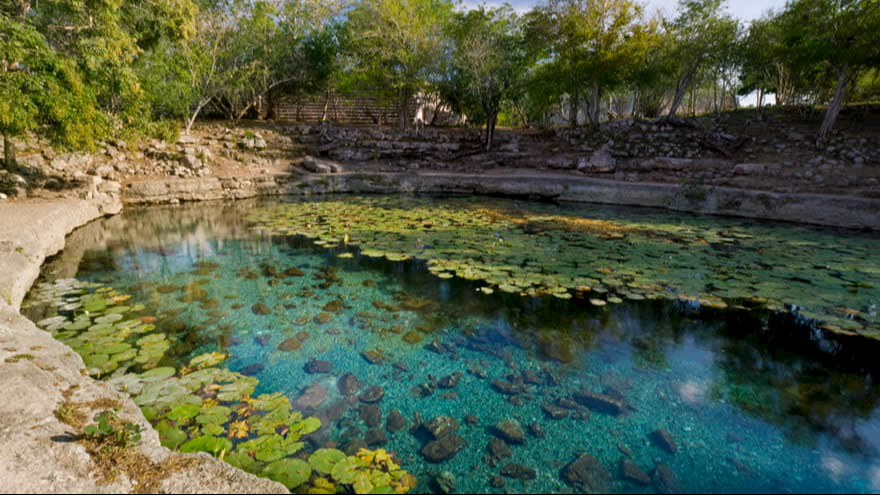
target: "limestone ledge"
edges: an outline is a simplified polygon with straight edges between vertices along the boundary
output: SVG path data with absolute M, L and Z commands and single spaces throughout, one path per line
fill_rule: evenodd
M 338 174 L 288 174 L 198 179 L 163 179 L 132 182 L 123 190 L 123 201 L 128 204 L 163 204 L 191 201 L 247 198 L 265 195 L 302 195 L 344 193 L 419 193 L 474 194 L 609 205 L 650 207 L 697 214 L 707 214 L 789 222 L 822 226 L 880 230 L 880 199 L 814 194 L 788 194 L 710 186 L 624 182 L 549 173 L 499 175 L 483 175 L 448 173 L 366 173 L 350 172 Z
M 64 403 L 72 403 L 89 418 L 112 405 L 120 406 L 120 417 L 142 425 L 143 437 L 137 451 L 152 463 L 170 467 L 163 472 L 157 488 L 165 493 L 289 493 L 282 485 L 245 473 L 207 455 L 180 455 L 161 446 L 158 436 L 129 397 L 87 376 L 81 357 L 18 313 L 21 302 L 36 278 L 45 259 L 63 249 L 66 235 L 75 229 L 97 218 L 118 213 L 122 207 L 118 197 L 101 195 L 96 199 L 32 200 L 0 204 L 0 387 L 6 398 L 0 405 L 0 483 L 5 493 L 130 493 L 142 488 L 123 471 L 112 484 L 102 481 L 97 467 L 83 446 L 75 441 L 76 432 L 71 427 L 57 419 L 54 412 Z

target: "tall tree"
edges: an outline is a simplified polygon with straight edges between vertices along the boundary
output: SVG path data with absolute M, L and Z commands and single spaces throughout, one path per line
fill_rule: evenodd
M 819 140 L 824 139 L 833 128 L 846 98 L 847 87 L 851 86 L 860 73 L 871 66 L 876 67 L 880 58 L 880 40 L 877 35 L 880 30 L 880 2 L 876 0 L 793 0 L 780 17 L 785 33 L 785 41 L 794 64 L 825 75 L 825 80 L 831 81 L 833 91 L 818 136 Z
M 508 6 L 493 9 L 484 6 L 457 14 L 449 29 L 452 43 L 451 60 L 451 76 L 448 84 L 440 90 L 454 108 L 472 117 L 482 116 L 486 126 L 484 146 L 488 152 L 492 147 L 499 114 L 504 103 L 514 101 L 524 92 L 524 84 L 532 62 L 519 16 Z
M 449 0 L 362 0 L 348 14 L 348 43 L 346 48 L 351 60 L 351 69 L 359 80 L 366 82 L 372 88 L 388 88 L 395 94 L 398 102 L 399 126 L 404 129 L 408 126 L 409 104 L 413 97 L 423 90 L 436 70 L 443 51 L 444 30 L 453 13 L 453 3 Z
M 25 136 L 28 132 L 37 131 L 57 144 L 65 146 L 89 148 L 96 138 L 106 135 L 105 121 L 95 107 L 95 98 L 79 75 L 74 65 L 54 51 L 43 36 L 20 16 L 10 17 L 0 12 L 0 130 L 4 143 L 3 163 L 9 168 L 15 161 L 15 150 L 14 139 Z
M 599 124 L 601 104 L 606 93 L 622 86 L 629 80 L 639 60 L 639 54 L 643 47 L 644 38 L 639 36 L 643 19 L 643 7 L 634 0 L 548 0 L 545 6 L 540 7 L 544 20 L 538 22 L 537 28 L 551 30 L 551 54 L 548 63 L 555 67 L 549 71 L 562 78 L 562 84 L 566 87 L 572 108 L 570 112 L 575 117 L 579 101 L 587 102 L 587 117 L 591 124 Z
M 676 116 L 685 96 L 712 58 L 724 48 L 724 44 L 736 36 L 732 34 L 738 30 L 738 22 L 723 11 L 724 0 L 680 0 L 678 16 L 667 26 L 674 40 L 670 52 L 669 62 L 675 69 L 676 75 L 675 90 L 668 115 L 671 119 Z

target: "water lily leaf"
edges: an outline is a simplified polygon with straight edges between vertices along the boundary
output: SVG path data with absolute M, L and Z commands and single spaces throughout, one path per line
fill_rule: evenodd
M 199 369 L 213 367 L 221 363 L 227 358 L 227 354 L 216 352 L 202 354 L 195 357 L 190 361 L 189 366 L 192 368 Z
M 169 419 L 176 422 L 185 421 L 193 418 L 199 414 L 201 407 L 199 404 L 183 404 L 171 410 L 166 416 Z
M 172 449 L 176 449 L 188 439 L 187 434 L 179 429 L 171 426 L 163 427 L 157 426 L 156 428 L 159 434 L 161 444 L 167 448 Z
M 311 478 L 311 468 L 309 464 L 304 461 L 297 459 L 283 459 L 271 463 L 264 469 L 261 475 L 272 480 L 280 483 L 292 490 L 306 483 Z
M 309 457 L 309 463 L 315 471 L 326 475 L 331 474 L 333 466 L 347 457 L 342 451 L 334 449 L 319 449 Z
M 224 438 L 220 438 L 212 436 L 201 436 L 185 443 L 180 447 L 180 452 L 184 453 L 205 452 L 217 457 L 221 457 L 226 452 L 232 450 L 232 442 Z

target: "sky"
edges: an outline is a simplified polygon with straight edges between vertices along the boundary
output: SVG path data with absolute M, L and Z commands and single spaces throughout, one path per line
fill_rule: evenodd
M 727 7 L 728 11 L 743 20 L 748 21 L 758 18 L 766 11 L 772 8 L 778 9 L 785 5 L 785 0 L 727 0 Z M 648 6 L 649 13 L 658 8 L 666 14 L 671 15 L 675 12 L 675 8 L 677 4 L 677 0 L 643 0 Z M 541 1 L 539 0 L 507 0 L 508 3 L 518 10 L 527 10 Z M 465 0 L 465 5 L 478 5 L 483 2 L 479 0 Z M 499 5 L 506 2 L 498 0 L 486 0 L 485 3 Z

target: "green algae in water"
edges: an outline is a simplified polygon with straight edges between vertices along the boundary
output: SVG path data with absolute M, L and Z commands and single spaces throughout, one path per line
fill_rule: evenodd
M 264 472 L 269 460 L 296 450 L 290 458 L 306 461 L 321 448 L 347 450 L 347 459 L 367 440 L 397 453 L 406 468 L 421 479 L 417 492 L 434 492 L 433 476 L 446 470 L 457 478 L 459 492 L 566 492 L 572 489 L 559 474 L 581 454 L 592 455 L 610 476 L 609 492 L 652 491 L 617 478 L 618 465 L 627 458 L 649 475 L 659 461 L 671 471 L 685 492 L 874 492 L 880 485 L 880 459 L 877 455 L 878 391 L 872 386 L 877 348 L 870 342 L 808 331 L 786 312 L 770 314 L 762 301 L 656 295 L 658 288 L 634 280 L 611 253 L 601 253 L 602 263 L 576 287 L 547 292 L 548 297 L 523 297 L 532 287 L 527 276 L 512 276 L 521 267 L 538 274 L 546 253 L 525 253 L 520 263 L 495 263 L 461 272 L 414 259 L 391 263 L 379 248 L 374 259 L 362 255 L 355 235 L 318 247 L 299 238 L 262 236 L 245 232 L 243 217 L 253 204 L 168 209 L 125 212 L 120 219 L 138 226 L 111 236 L 118 241 L 85 253 L 78 276 L 135 295 L 123 305 L 146 304 L 156 321 L 125 315 L 131 329 L 155 325 L 137 338 L 160 332 L 171 345 L 156 368 L 172 367 L 179 373 L 161 382 L 142 382 L 137 362 L 125 381 L 160 408 L 149 416 L 167 444 L 183 445 L 193 432 L 228 440 L 233 446 L 224 459 L 251 472 Z M 422 428 L 410 433 L 419 413 L 424 422 L 442 415 L 456 418 L 465 447 L 448 461 L 429 464 L 421 452 L 429 439 Z M 571 409 L 563 420 L 549 417 L 545 409 L 584 391 L 623 401 L 626 409 L 620 416 Z M 511 447 L 510 458 L 491 459 L 488 445 L 497 435 L 490 426 L 515 418 L 528 433 L 524 444 Z M 238 374 L 257 378 L 253 400 L 227 404 L 216 400 L 218 391 Z M 647 225 L 668 215 L 527 205 L 556 215 L 621 216 Z M 721 230 L 763 228 L 780 238 L 791 228 L 808 235 L 804 229 L 712 219 Z M 180 290 L 163 294 L 158 286 L 190 287 L 197 298 L 217 300 L 224 315 L 211 314 L 194 297 L 182 301 Z M 277 436 L 292 424 L 311 432 L 304 418 L 321 418 L 322 429 L 296 441 Z M 509 466 L 515 464 L 536 470 L 536 481 L 506 478 L 502 490 L 492 488 L 495 476 L 528 472 Z M 651 434 L 660 429 L 670 432 L 679 448 L 675 455 L 655 446 Z M 192 359 L 214 353 L 227 356 L 214 367 L 196 371 Z M 312 488 L 336 491 L 332 472 L 311 478 Z M 329 363 L 330 372 L 313 375 L 305 370 L 312 358 Z M 841 234 L 836 250 L 873 239 Z M 340 310 L 323 326 L 314 318 L 329 306 Z M 300 343 L 296 352 L 279 352 L 276 346 L 290 338 Z M 360 476 L 348 462 L 336 474 L 350 481 Z M 371 365 L 360 354 L 379 349 L 385 360 Z M 274 309 L 271 315 L 254 315 L 249 309 L 258 302 Z M 378 427 L 374 409 L 360 407 L 360 397 L 378 401 Z M 507 292 L 485 278 L 503 273 Z M 490 201 L 495 209 L 518 208 L 522 203 Z M 206 260 L 216 267 L 210 275 L 195 273 Z M 702 271 L 702 267 L 680 267 L 677 275 Z M 281 275 L 291 266 L 303 272 L 294 278 Z M 253 421 L 239 416 L 238 409 L 261 416 Z M 410 343 L 403 338 L 412 331 L 423 337 Z M 547 227 L 528 229 L 528 234 L 540 237 Z M 226 207 L 237 211 L 226 218 L 216 214 Z M 739 271 L 729 272 L 730 283 L 738 283 Z M 609 234 L 609 241 L 620 241 L 621 232 Z M 207 399 L 190 392 L 211 390 Z M 496 382 L 516 394 L 500 393 Z M 457 203 L 435 202 L 441 210 Z M 670 246 L 668 256 L 681 255 Z
M 481 280 L 505 292 L 526 295 L 552 295 L 566 300 L 576 293 L 598 295 L 587 299 L 598 306 L 627 299 L 676 299 L 715 308 L 757 306 L 779 311 L 792 307 L 807 320 L 816 320 L 825 331 L 880 339 L 876 308 L 880 300 L 880 239 L 847 237 L 817 230 L 663 214 L 626 215 L 597 211 L 584 216 L 585 209 L 558 208 L 522 203 L 456 199 L 440 201 L 415 198 L 352 198 L 285 203 L 253 210 L 247 218 L 271 233 L 320 239 L 323 247 L 358 246 L 364 256 L 399 261 L 416 258 L 424 261 L 441 279 L 456 275 L 467 280 Z

